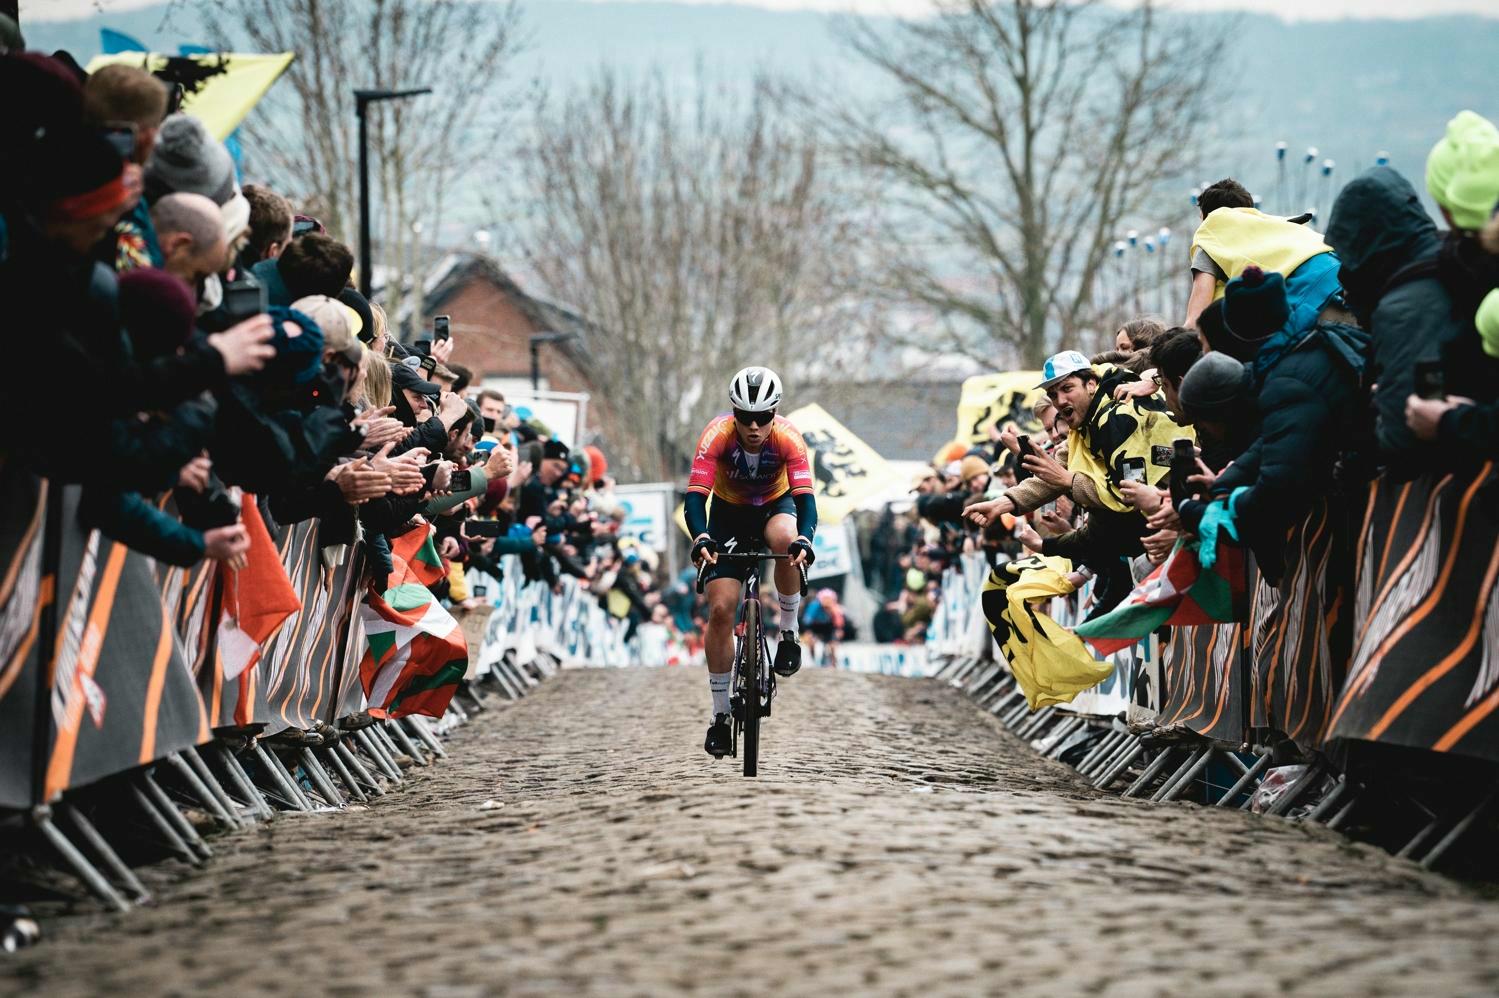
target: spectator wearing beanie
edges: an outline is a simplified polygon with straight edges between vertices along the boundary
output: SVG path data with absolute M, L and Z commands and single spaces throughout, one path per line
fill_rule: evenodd
M 1440 462 L 1450 468 L 1499 451 L 1495 430 L 1499 425 L 1499 252 L 1499 245 L 1485 245 L 1490 237 L 1499 237 L 1499 216 L 1493 213 L 1499 198 L 1499 128 L 1472 111 L 1462 111 L 1448 123 L 1444 136 L 1436 143 L 1427 159 L 1426 185 L 1452 229 L 1443 235 L 1436 257 L 1436 277 L 1451 300 L 1452 317 L 1461 329 L 1440 347 L 1446 399 L 1422 399 L 1411 393 L 1405 399 L 1405 424 L 1416 438 L 1440 442 Z
M 117 226 L 113 266 L 121 272 L 140 266 L 164 266 L 164 258 L 149 210 L 160 198 L 173 193 L 191 193 L 210 198 L 218 211 L 238 195 L 234 181 L 233 163 L 222 143 L 214 141 L 198 119 L 181 113 L 170 116 L 161 122 L 149 161 L 144 166 L 144 202 Z
M 1197 429 L 1204 463 L 1211 469 L 1220 470 L 1239 457 L 1259 436 L 1259 416 L 1255 403 L 1251 369 L 1223 352 L 1213 352 L 1199 358 L 1181 378 L 1178 398 L 1182 411 Z

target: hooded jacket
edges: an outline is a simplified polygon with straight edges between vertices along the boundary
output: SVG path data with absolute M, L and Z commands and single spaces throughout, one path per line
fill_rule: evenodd
M 1315 499 L 1332 491 L 1335 464 L 1362 413 L 1362 360 L 1369 339 L 1366 332 L 1349 324 L 1322 322 L 1283 353 L 1264 372 L 1258 395 L 1258 408 L 1262 419 L 1260 436 L 1214 483 L 1215 495 L 1244 489 L 1233 504 L 1242 539 L 1252 548 L 1262 573 L 1272 585 L 1278 584 L 1285 568 L 1285 546 L 1289 530 L 1307 513 Z M 1195 530 L 1205 505 L 1196 500 L 1183 503 L 1179 512 L 1184 523 Z
M 1365 172 L 1345 186 L 1333 206 L 1326 237 L 1341 259 L 1340 279 L 1350 308 L 1371 337 L 1368 380 L 1375 385 L 1375 433 L 1382 462 L 1409 477 L 1428 465 L 1433 451 L 1415 438 L 1405 423 L 1405 402 L 1413 390 L 1413 365 L 1418 361 L 1439 359 L 1445 347 L 1459 337 L 1463 327 L 1453 316 L 1453 303 L 1432 265 L 1425 274 L 1412 277 L 1412 268 L 1436 262 L 1440 246 L 1439 234 L 1411 184 L 1395 170 L 1380 165 Z

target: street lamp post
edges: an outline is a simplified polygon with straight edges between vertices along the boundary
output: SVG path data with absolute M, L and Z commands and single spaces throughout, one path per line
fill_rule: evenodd
M 359 281 L 361 294 L 367 299 L 371 296 L 372 262 L 370 213 L 370 195 L 367 126 L 367 109 L 369 104 L 382 101 L 409 97 L 431 93 L 430 86 L 398 90 L 358 89 L 354 91 L 358 124 L 360 187 L 360 240 Z
M 556 343 L 576 338 L 578 334 L 572 333 L 545 332 L 529 336 L 529 344 L 531 368 L 531 382 L 533 391 L 539 391 L 540 370 L 539 363 L 539 348 L 540 344 Z

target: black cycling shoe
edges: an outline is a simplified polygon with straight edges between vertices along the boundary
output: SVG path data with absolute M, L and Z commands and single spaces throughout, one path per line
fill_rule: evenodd
M 732 750 L 732 732 L 730 728 L 728 714 L 718 714 L 708 729 L 704 745 L 705 751 L 717 758 L 721 758 Z
M 793 675 L 799 670 L 801 663 L 801 648 L 794 633 L 788 630 L 782 630 L 772 666 L 775 673 L 782 677 L 789 677 Z

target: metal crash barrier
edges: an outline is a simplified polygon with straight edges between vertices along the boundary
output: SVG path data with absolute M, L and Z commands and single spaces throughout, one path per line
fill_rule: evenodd
M 9 513 L 0 524 L 0 723 L 0 835 L 5 877 L 25 899 L 24 871 L 41 857 L 71 871 L 103 904 L 124 912 L 149 894 L 122 856 L 173 857 L 195 866 L 213 857 L 212 839 L 291 811 L 338 809 L 368 802 L 399 787 L 412 769 L 434 765 L 447 755 L 446 737 L 496 700 L 519 700 L 565 664 L 627 665 L 634 654 L 623 622 L 610 618 L 575 580 L 564 579 L 558 590 L 526 583 L 518 560 L 507 559 L 503 580 L 488 579 L 488 605 L 458 613 L 469 639 L 467 673 L 435 717 L 369 699 L 383 644 L 366 633 L 368 580 L 362 548 L 320 548 L 316 520 L 280 527 L 268 522 L 261 556 L 278 559 L 290 586 L 277 613 L 266 618 L 267 596 L 253 591 L 249 569 L 235 575 L 211 562 L 184 569 L 166 566 L 78 525 L 79 489 L 0 470 L 0 493 Z M 261 637 L 256 621 L 274 620 Z

